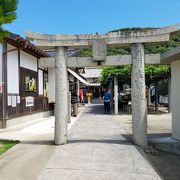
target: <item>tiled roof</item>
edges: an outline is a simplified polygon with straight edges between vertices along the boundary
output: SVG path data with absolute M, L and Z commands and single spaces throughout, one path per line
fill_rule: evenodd
M 10 44 L 16 47 L 17 47 L 22 50 L 28 53 L 32 54 L 32 55 L 40 58 L 41 57 L 49 57 L 50 55 L 34 46 L 30 41 L 16 34 L 10 34 L 10 36 L 5 38 L 5 41 Z

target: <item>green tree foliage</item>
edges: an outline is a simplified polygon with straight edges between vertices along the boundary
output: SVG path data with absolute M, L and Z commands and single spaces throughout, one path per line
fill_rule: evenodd
M 111 32 L 115 32 L 122 31 L 120 32 L 127 31 L 144 31 L 156 29 L 158 28 L 147 27 L 145 28 L 138 27 L 134 27 L 130 28 L 128 27 L 126 28 L 122 28 L 110 31 Z
M 130 53 L 130 48 L 126 47 L 127 48 L 115 47 L 111 47 L 107 48 L 107 56 L 118 55 L 118 54 L 123 55 L 131 54 Z
M 88 48 L 83 48 L 79 49 L 78 53 L 80 57 L 91 57 L 92 55 L 92 49 Z
M 155 82 L 163 79 L 167 79 L 170 74 L 171 70 L 169 65 L 145 65 L 145 69 L 146 83 L 148 85 L 153 82 Z
M 117 76 L 119 81 L 121 81 L 121 83 L 129 83 L 130 81 L 131 70 L 131 66 L 130 65 L 127 65 L 123 66 L 111 66 L 103 67 L 101 72 L 101 76 L 99 78 L 99 82 L 103 85 L 105 85 L 107 80 L 108 80 L 108 78 L 115 76 Z
M 118 77 L 118 82 L 119 80 L 122 84 L 125 83 L 129 84 L 131 81 L 131 65 L 126 65 L 122 66 L 111 66 L 103 67 L 101 72 L 101 76 L 99 78 L 99 82 L 104 85 L 105 83 L 106 85 L 106 80 L 111 77 L 115 77 L 114 76 Z M 170 66 L 168 65 L 145 65 L 145 69 L 146 83 L 148 85 L 153 82 L 158 81 L 156 80 L 166 79 L 170 73 Z
M 4 37 L 8 36 L 9 34 L 9 32 L 5 30 L 4 30 L 2 26 L 5 24 L 13 22 L 17 17 L 15 12 L 17 9 L 18 0 L 0 0 L 0 41 L 2 41 Z

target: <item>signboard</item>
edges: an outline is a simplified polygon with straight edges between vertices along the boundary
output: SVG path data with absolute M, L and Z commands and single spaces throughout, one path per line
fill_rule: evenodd
M 37 86 L 36 79 L 30 76 L 25 76 L 25 91 L 28 92 L 35 92 L 36 94 L 37 90 Z
M 27 98 L 26 96 L 26 107 L 34 106 L 34 98 L 32 96 L 28 96 Z

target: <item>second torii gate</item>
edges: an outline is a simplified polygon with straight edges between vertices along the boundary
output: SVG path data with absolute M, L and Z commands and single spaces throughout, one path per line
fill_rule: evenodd
M 56 52 L 55 65 L 56 69 L 55 76 L 56 81 L 55 92 L 55 137 L 54 135 L 55 144 L 59 145 L 67 143 L 67 130 L 68 108 L 68 90 L 67 71 L 67 67 L 91 67 L 113 65 L 119 65 L 132 64 L 132 68 L 131 83 L 132 90 L 131 94 L 132 98 L 132 111 L 133 133 L 133 140 L 135 144 L 142 146 L 147 146 L 147 112 L 145 92 L 145 81 L 144 64 L 160 64 L 160 55 L 144 55 L 144 44 L 168 41 L 169 39 L 170 33 L 179 30 L 179 25 L 175 25 L 163 28 L 140 31 L 125 31 L 113 32 L 105 34 L 101 34 L 69 35 L 65 34 L 49 35 L 33 32 L 26 32 L 26 36 L 30 39 L 35 41 L 37 46 L 40 46 L 50 48 L 56 48 Z M 93 57 L 74 57 L 66 58 L 66 48 L 81 48 L 83 47 L 92 47 L 93 51 Z M 130 44 L 131 48 L 131 55 L 106 56 L 106 46 L 125 46 Z M 43 59 L 44 63 L 51 65 L 53 64 L 53 59 Z

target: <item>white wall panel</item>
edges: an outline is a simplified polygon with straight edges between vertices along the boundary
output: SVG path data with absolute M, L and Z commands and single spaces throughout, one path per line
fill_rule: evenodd
M 177 139 L 180 140 L 180 94 L 179 96 L 180 90 L 180 60 L 173 62 L 171 68 L 172 82 L 171 86 L 172 94 L 172 136 Z
M 8 52 L 7 55 L 7 75 L 8 89 L 8 93 L 14 93 L 19 94 L 19 76 L 18 59 L 18 51 L 16 50 L 17 51 Z
M 33 56 L 22 51 L 20 53 L 20 66 L 25 68 L 28 69 L 32 70 L 37 72 L 37 58 Z

